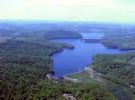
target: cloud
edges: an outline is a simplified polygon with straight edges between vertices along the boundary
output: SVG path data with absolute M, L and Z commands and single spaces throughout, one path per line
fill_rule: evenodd
M 32 19 L 36 19 L 55 20 L 70 20 L 91 21 L 102 21 L 121 22 L 134 22 L 135 16 L 134 11 L 135 13 L 135 3 L 131 0 L 0 0 L 0 19 L 28 19 L 28 20 Z M 126 3 L 126 2 L 130 2 L 131 3 Z

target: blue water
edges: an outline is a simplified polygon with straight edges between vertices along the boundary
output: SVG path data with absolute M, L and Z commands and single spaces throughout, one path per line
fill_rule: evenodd
M 81 40 L 77 39 L 56 39 L 58 40 L 54 40 L 52 41 L 66 43 L 72 44 L 75 48 L 76 49 L 64 49 L 64 51 L 59 53 L 54 54 L 52 57 L 53 61 L 53 65 L 55 73 L 55 76 L 61 76 L 72 73 L 85 68 L 85 66 L 92 63 L 92 57 L 97 54 L 116 54 L 125 52 L 126 51 L 121 51 L 117 49 L 111 49 L 107 48 L 101 44 L 99 43 L 87 43 Z M 86 35 L 88 35 L 87 33 Z
M 83 39 L 100 39 L 104 37 L 104 34 L 102 33 L 81 33 L 83 37 Z

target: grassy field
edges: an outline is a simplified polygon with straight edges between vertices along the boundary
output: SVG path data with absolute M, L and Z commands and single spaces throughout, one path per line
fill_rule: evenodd
M 83 71 L 66 76 L 73 79 L 77 79 L 82 82 L 92 82 L 93 80 L 91 77 L 89 72 L 85 70 Z

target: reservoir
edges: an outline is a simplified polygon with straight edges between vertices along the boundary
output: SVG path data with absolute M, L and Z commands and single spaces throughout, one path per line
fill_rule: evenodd
M 70 74 L 79 70 L 83 70 L 85 67 L 86 66 L 92 63 L 92 57 L 97 54 L 116 54 L 125 52 L 126 51 L 122 51 L 117 49 L 107 48 L 103 45 L 99 43 L 87 43 L 83 41 L 80 39 L 57 39 L 52 41 L 55 41 L 53 42 L 67 43 L 72 45 L 76 48 L 72 49 L 64 49 L 62 52 L 54 54 L 52 57 L 53 61 L 53 67 L 55 72 L 55 76 L 56 76 L 60 77 L 65 75 Z M 86 34 L 82 34 L 84 40 L 85 39 L 89 39 L 87 38 L 94 39 L 99 39 L 103 37 L 103 34 L 98 34 L 100 33 L 96 34 L 92 33 L 88 34 L 88 33 Z

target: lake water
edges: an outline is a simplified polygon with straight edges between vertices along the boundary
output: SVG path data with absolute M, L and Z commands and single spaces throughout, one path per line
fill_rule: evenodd
M 86 33 L 81 33 L 83 37 L 83 39 L 100 39 L 104 37 L 104 34 L 100 33 L 90 33 L 92 34 Z
M 107 48 L 101 44 L 99 43 L 87 43 L 81 40 L 77 39 L 57 39 L 52 41 L 57 42 L 59 42 L 71 44 L 76 48 L 74 49 L 64 49 L 63 52 L 57 53 L 52 56 L 53 61 L 53 65 L 55 73 L 55 76 L 59 76 L 58 77 L 69 74 L 75 72 L 79 70 L 83 70 L 85 67 L 87 65 L 92 63 L 92 57 L 97 54 L 116 54 L 125 52 L 126 51 L 121 51 L 117 49 L 111 49 Z M 86 39 L 88 39 L 88 36 L 91 40 L 93 37 L 95 38 L 93 39 L 98 39 L 103 37 L 103 34 L 99 35 L 99 33 L 97 34 L 88 34 L 83 34 L 83 38 Z M 97 35 L 97 38 L 96 37 L 96 35 Z

